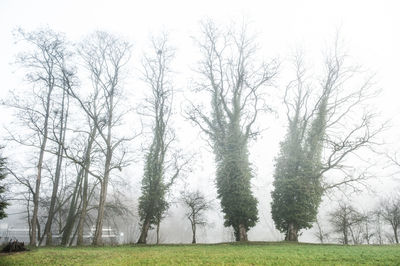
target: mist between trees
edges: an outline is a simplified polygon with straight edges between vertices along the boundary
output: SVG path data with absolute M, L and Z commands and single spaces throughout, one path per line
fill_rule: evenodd
M 15 39 L 26 47 L 16 57 L 16 64 L 24 75 L 28 89 L 11 91 L 9 97 L 2 100 L 2 106 L 13 110 L 16 124 L 10 125 L 4 143 L 20 150 L 23 158 L 8 158 L 3 171 L 8 177 L 9 200 L 25 207 L 24 215 L 31 245 L 100 245 L 116 241 L 116 231 L 125 231 L 129 243 L 162 242 L 160 231 L 171 207 L 185 209 L 179 219 L 185 219 L 191 229 L 192 243 L 197 243 L 198 227 L 207 232 L 207 211 L 220 210 L 226 227 L 235 241 L 248 241 L 248 231 L 260 221 L 260 206 L 252 186 L 252 180 L 256 174 L 250 161 L 249 145 L 262 135 L 268 139 L 268 132 L 262 130 L 275 125 L 265 125 L 260 119 L 275 113 L 286 118 L 286 135 L 280 139 L 280 150 L 274 162 L 271 213 L 275 229 L 284 234 L 287 241 L 297 241 L 303 231 L 315 226 L 317 239 L 322 242 L 337 241 L 346 244 L 398 242 L 400 203 L 398 198 L 382 200 L 379 210 L 372 210 L 374 215 L 365 214 L 344 203 L 322 220 L 329 221 L 331 230 L 324 227 L 318 214 L 322 200 L 339 191 L 345 195 L 365 189 L 372 175 L 369 170 L 375 162 L 365 162 L 362 155 L 376 151 L 378 137 L 386 127 L 377 118 L 377 111 L 367 104 L 380 92 L 374 87 L 373 76 L 354 63 L 341 48 L 339 35 L 333 40 L 331 48 L 321 59 L 322 65 L 318 70 L 308 67 L 305 55 L 299 52 L 292 56 L 293 78 L 283 88 L 276 86 L 282 61 L 275 59 L 264 60 L 256 35 L 252 35 L 246 24 L 236 27 L 227 28 L 204 20 L 199 26 L 201 32 L 193 39 L 202 59 L 194 63 L 192 81 L 186 90 L 191 94 L 182 102 L 176 102 L 179 91 L 174 84 L 174 62 L 176 50 L 170 43 L 166 33 L 151 38 L 149 48 L 135 65 L 141 74 L 132 78 L 140 80 L 145 96 L 141 95 L 127 81 L 132 77 L 128 66 L 134 46 L 122 37 L 101 31 L 91 33 L 79 43 L 70 43 L 65 35 L 46 28 L 30 32 L 15 30 Z M 209 199 L 200 189 L 188 187 L 196 155 L 179 147 L 174 121 L 179 115 L 190 125 L 195 127 L 214 155 L 215 173 L 216 199 Z M 123 170 L 136 165 L 144 168 L 141 181 L 133 190 Z M 274 107 L 271 100 L 277 90 L 284 91 L 283 109 Z M 178 196 L 173 193 L 178 183 L 187 184 Z M 354 161 L 366 163 L 363 167 L 355 167 Z M 136 106 L 130 102 L 132 98 L 142 101 Z M 180 113 L 174 111 L 177 104 L 182 107 Z M 396 157 L 392 155 L 391 162 L 398 165 Z M 132 122 L 132 114 L 140 117 Z M 132 190 L 141 192 L 132 196 Z

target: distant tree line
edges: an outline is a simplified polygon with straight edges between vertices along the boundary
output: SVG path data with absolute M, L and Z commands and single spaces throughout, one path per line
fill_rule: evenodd
M 322 226 L 320 221 L 317 221 L 317 228 L 315 235 L 321 243 L 332 242 L 338 242 L 345 245 L 352 244 L 356 245 L 363 244 L 399 244 L 399 238 L 398 236 L 400 224 L 400 197 L 397 193 L 380 199 L 378 206 L 374 209 L 360 211 L 351 204 L 344 202 L 338 204 L 336 208 L 329 212 L 328 216 L 328 220 L 331 230 L 327 230 Z

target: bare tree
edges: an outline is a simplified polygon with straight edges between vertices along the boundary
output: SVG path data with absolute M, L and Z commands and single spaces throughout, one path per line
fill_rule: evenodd
M 52 238 L 51 229 L 55 213 L 55 209 L 57 201 L 57 196 L 62 169 L 64 155 L 63 148 L 66 138 L 67 127 L 68 123 L 69 105 L 69 97 L 65 90 L 65 83 L 71 83 L 72 85 L 75 73 L 71 71 L 68 75 L 61 75 L 61 79 L 68 79 L 68 81 L 64 80 L 60 81 L 58 87 L 62 89 L 60 95 L 61 101 L 62 102 L 58 103 L 59 108 L 54 110 L 55 114 L 55 117 L 53 121 L 52 132 L 52 138 L 56 141 L 57 145 L 55 153 L 57 158 L 55 171 L 54 176 L 51 198 L 48 215 L 43 234 L 40 240 L 39 246 L 46 235 L 46 245 L 52 245 Z M 60 59 L 56 62 L 59 67 L 60 71 L 64 68 L 66 64 L 65 60 L 69 60 L 70 54 L 60 55 Z
M 72 87 L 68 87 L 68 92 L 78 103 L 81 108 L 88 117 L 97 131 L 99 138 L 96 142 L 104 157 L 104 162 L 102 173 L 95 173 L 91 170 L 90 173 L 97 178 L 100 184 L 100 191 L 95 234 L 93 240 L 93 245 L 100 245 L 102 242 L 102 231 L 107 191 L 111 172 L 116 169 L 120 170 L 129 163 L 126 157 L 126 151 L 121 149 L 124 142 L 131 140 L 135 137 L 128 137 L 120 136 L 114 128 L 118 126 L 126 112 L 121 109 L 121 101 L 124 96 L 122 92 L 122 81 L 125 69 L 130 57 L 130 44 L 112 35 L 105 32 L 97 31 L 86 39 L 81 45 L 79 49 L 79 53 L 90 76 L 93 88 L 93 94 L 98 96 L 95 101 L 86 101 L 83 96 L 78 94 L 76 90 Z M 79 164 L 89 171 L 83 162 Z M 121 153 L 117 156 L 117 149 L 120 149 Z
M 208 210 L 211 206 L 209 202 L 205 198 L 203 194 L 198 190 L 194 191 L 181 191 L 181 200 L 184 205 L 186 209 L 186 217 L 190 220 L 193 235 L 192 236 L 192 244 L 196 244 L 196 238 L 197 226 L 203 226 L 206 224 L 206 220 L 204 216 L 204 212 Z
M 399 239 L 398 235 L 400 224 L 400 198 L 397 194 L 396 196 L 389 197 L 381 201 L 379 213 L 383 220 L 391 226 L 393 231 L 394 240 L 397 244 L 399 243 Z
M 368 245 L 372 243 L 373 237 L 375 236 L 376 232 L 374 231 L 372 226 L 374 221 L 374 215 L 375 213 L 371 211 L 367 212 L 363 212 L 362 215 L 363 237 Z
M 18 55 L 16 62 L 27 70 L 26 79 L 33 84 L 32 98 L 30 102 L 17 97 L 6 103 L 18 110 L 18 118 L 25 122 L 32 133 L 31 138 L 26 138 L 11 134 L 11 139 L 21 144 L 38 149 L 38 155 L 36 167 L 36 176 L 34 185 L 23 181 L 29 188 L 33 196 L 33 206 L 32 217 L 30 222 L 30 244 L 35 246 L 38 236 L 37 232 L 40 190 L 43 172 L 44 159 L 48 142 L 51 117 L 54 110 L 54 102 L 53 97 L 55 89 L 63 86 L 62 72 L 60 68 L 60 62 L 64 62 L 66 54 L 65 40 L 64 36 L 47 29 L 30 32 L 26 32 L 19 28 L 17 35 L 18 39 L 30 45 L 30 51 Z M 51 225 L 51 221 L 49 221 L 47 228 Z
M 358 226 L 362 224 L 363 216 L 355 209 L 351 205 L 344 203 L 339 205 L 335 210 L 330 213 L 330 221 L 333 227 L 335 232 L 341 235 L 339 238 L 340 242 L 346 245 L 349 244 L 352 238 L 354 244 L 359 244 L 359 236 L 357 233 Z
M 263 61 L 258 62 L 257 47 L 254 38 L 249 37 L 246 25 L 242 26 L 237 34 L 232 29 L 221 32 L 213 22 L 202 23 L 202 38 L 198 42 L 203 58 L 200 62 L 198 71 L 201 76 L 200 80 L 196 85 L 199 92 L 209 94 L 211 103 L 210 113 L 204 106 L 192 104 L 187 117 L 192 121 L 207 135 L 210 141 L 210 145 L 214 152 L 217 165 L 217 173 L 216 180 L 218 196 L 221 201 L 221 206 L 225 216 L 225 226 L 232 226 L 234 230 L 237 241 L 247 241 L 247 230 L 253 227 L 258 219 L 257 202 L 251 191 L 251 172 L 247 145 L 250 139 L 258 134 L 253 126 L 260 111 L 266 109 L 261 98 L 264 88 L 269 85 L 276 72 L 277 65 L 275 62 L 267 63 Z
M 375 210 L 373 216 L 374 228 L 375 234 L 374 234 L 378 244 L 381 245 L 384 243 L 384 235 L 382 219 L 381 213 L 378 208 L 378 210 Z
M 96 146 L 98 136 L 96 128 L 91 118 L 86 114 L 84 114 L 86 124 L 84 125 L 84 129 L 73 129 L 71 133 L 79 133 L 75 137 L 75 142 L 63 147 L 65 156 L 76 165 L 76 177 L 73 190 L 65 226 L 63 231 L 61 243 L 63 245 L 67 245 L 70 240 L 69 240 L 76 221 L 78 222 L 77 227 L 77 245 L 83 245 L 83 232 L 90 200 L 93 196 L 99 182 L 98 178 L 90 184 L 89 179 L 89 175 L 97 177 L 102 174 L 95 172 L 95 169 L 101 169 L 103 161 L 100 158 L 104 156 L 100 148 Z M 97 111 L 97 106 L 99 104 L 99 92 L 96 88 L 93 93 L 87 100 L 90 104 L 91 111 L 93 112 L 94 116 L 99 117 L 99 113 Z M 93 167 L 93 160 L 95 164 Z
M 367 72 L 359 66 L 350 64 L 347 56 L 341 49 L 339 43 L 339 37 L 337 34 L 333 50 L 327 56 L 325 60 L 326 72 L 325 77 L 322 82 L 325 93 L 329 96 L 326 107 L 327 115 L 325 127 L 325 134 L 323 139 L 324 153 L 320 175 L 322 176 L 329 172 L 341 173 L 342 179 L 329 181 L 325 180 L 323 184 L 324 191 L 335 189 L 339 189 L 344 186 L 349 186 L 356 190 L 355 185 L 359 184 L 363 185 L 365 180 L 372 176 L 368 173 L 369 168 L 367 166 L 366 171 L 356 174 L 353 167 L 348 164 L 346 160 L 354 155 L 358 155 L 360 151 L 370 150 L 377 145 L 376 138 L 386 127 L 386 123 L 379 123 L 376 118 L 377 116 L 376 111 L 371 108 L 366 107 L 370 99 L 374 98 L 381 92 L 374 87 L 374 75 L 362 74 Z
M 84 167 L 82 166 L 83 175 L 82 188 L 82 206 L 81 211 L 79 217 L 78 226 L 78 230 L 77 245 L 83 245 L 83 238 L 84 224 L 86 219 L 87 211 L 88 206 L 90 197 L 89 186 L 89 169 L 91 168 L 91 164 L 92 160 L 91 161 L 93 147 L 95 143 L 94 142 L 96 138 L 97 134 L 97 130 L 95 126 L 91 122 L 90 118 L 88 118 L 88 122 L 90 130 L 88 136 L 87 145 L 85 149 L 85 154 L 83 160 Z

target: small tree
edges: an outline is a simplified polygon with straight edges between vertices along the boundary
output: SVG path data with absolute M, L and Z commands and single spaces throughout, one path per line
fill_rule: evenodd
M 193 235 L 192 240 L 192 244 L 196 244 L 196 232 L 197 226 L 203 226 L 206 224 L 206 220 L 204 216 L 204 212 L 208 210 L 211 206 L 206 200 L 203 194 L 198 190 L 194 191 L 185 192 L 185 191 L 181 192 L 181 199 L 186 209 L 185 215 L 190 220 Z
M 336 209 L 329 214 L 331 223 L 335 232 L 341 235 L 339 238 L 340 242 L 346 245 L 350 243 L 350 236 L 353 240 L 353 243 L 356 244 L 359 242 L 357 237 L 355 233 L 356 226 L 362 225 L 363 217 L 353 206 L 345 203 L 339 205 Z
M 5 212 L 6 207 L 9 205 L 4 197 L 5 187 L 4 185 L 0 185 L 0 220 L 8 216 L 7 215 Z M 0 181 L 1 181 L 7 176 L 6 163 L 6 158 L 5 158 L 0 155 Z M 4 148 L 2 147 L 0 147 L 0 150 Z
M 372 243 L 371 242 L 376 233 L 373 229 L 374 215 L 376 214 L 373 212 L 364 212 L 363 215 L 363 219 L 362 223 L 363 229 L 363 237 L 368 245 Z
M 392 196 L 381 201 L 379 213 L 383 220 L 391 226 L 393 230 L 394 239 L 397 244 L 399 243 L 398 231 L 400 226 L 400 197 L 398 196 Z
M 374 224 L 374 230 L 375 234 L 374 235 L 378 244 L 381 245 L 384 243 L 384 236 L 382 216 L 380 211 L 379 209 L 375 211 L 374 211 L 372 220 Z

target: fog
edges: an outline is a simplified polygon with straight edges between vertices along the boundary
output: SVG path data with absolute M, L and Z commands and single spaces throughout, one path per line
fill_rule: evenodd
M 262 132 L 248 143 L 249 159 L 252 169 L 251 190 L 258 203 L 258 223 L 247 232 L 250 241 L 281 241 L 286 235 L 277 230 L 271 215 L 271 194 L 276 161 L 288 128 L 286 110 L 283 101 L 286 85 L 295 77 L 291 59 L 298 51 L 302 51 L 307 68 L 315 80 L 322 79 L 325 56 L 332 47 L 338 33 L 342 50 L 352 64 L 361 66 L 362 73 L 373 77 L 371 88 L 381 93 L 366 102 L 364 107 L 373 110 L 376 115 L 373 121 L 375 126 L 386 125 L 373 141 L 376 145 L 371 149 L 365 149 L 346 159 L 346 164 L 354 167 L 357 174 L 366 171 L 371 178 L 324 194 L 318 210 L 318 218 L 325 232 L 333 231 L 328 214 L 342 202 L 350 203 L 361 211 L 373 211 L 384 197 L 399 192 L 398 167 L 387 157 L 395 155 L 399 148 L 400 111 L 398 81 L 398 65 L 400 61 L 399 8 L 397 1 L 316 1 L 126 1 L 5 1 L 0 2 L 0 74 L 2 82 L 0 97 L 6 103 L 11 96 L 10 91 L 28 98 L 32 84 L 26 81 L 25 73 L 15 61 L 18 54 L 27 50 L 27 44 L 16 42 L 15 31 L 19 27 L 27 32 L 47 27 L 57 32 L 64 33 L 69 43 L 78 43 L 96 30 L 106 31 L 133 44 L 122 83 L 124 93 L 120 108 L 131 109 L 117 133 L 124 136 L 139 135 L 124 146 L 129 150 L 129 165 L 111 174 L 107 201 L 119 200 L 129 211 L 123 215 L 106 217 L 103 226 L 117 230 L 120 235 L 119 243 L 137 243 L 140 233 L 138 206 L 145 164 L 145 154 L 152 140 L 152 118 L 145 115 L 144 102 L 152 95 L 143 79 L 143 55 L 152 52 L 150 38 L 164 32 L 176 54 L 170 65 L 171 71 L 170 79 L 174 90 L 172 111 L 169 125 L 175 132 L 174 150 L 179 150 L 183 158 L 191 158 L 165 197 L 171 204 L 160 224 L 160 243 L 190 243 L 192 236 L 191 226 L 180 198 L 182 190 L 200 190 L 212 206 L 205 212 L 206 224 L 198 228 L 197 243 L 213 243 L 235 241 L 234 229 L 224 226 L 224 215 L 217 195 L 215 154 L 206 135 L 186 116 L 190 101 L 209 106 L 210 97 L 195 92 L 199 65 L 202 55 L 195 41 L 201 38 L 201 21 L 212 20 L 219 29 L 237 29 L 245 22 L 259 49 L 257 59 L 275 60 L 280 63 L 277 74 L 264 90 L 263 99 L 272 111 L 259 113 L 254 126 Z M 24 133 L 25 127 L 15 116 L 15 109 L 2 105 L 0 109 L 0 145 L 6 146 L 2 153 L 19 174 L 34 175 L 34 156 L 30 147 L 25 147 L 9 140 L 11 133 Z M 21 200 L 26 190 L 9 174 L 6 181 L 10 206 L 6 209 L 8 217 L 0 221 L 2 228 L 28 228 L 25 203 Z M 88 71 L 78 62 L 79 84 L 76 90 L 88 96 L 91 85 Z M 300 231 L 299 242 L 318 242 L 316 226 Z M 70 108 L 73 115 L 69 123 L 81 126 L 84 118 L 78 115 L 79 107 L 75 106 Z M 41 194 L 51 195 L 51 180 L 45 176 Z M 150 229 L 147 242 L 156 243 L 156 230 Z M 337 180 L 336 172 L 326 174 L 329 180 Z M 329 242 L 338 242 L 336 235 L 331 232 Z M 96 224 L 91 220 L 86 223 L 87 229 Z M 38 214 L 46 217 L 42 209 Z M 388 235 L 391 229 L 385 225 Z M 70 179 L 76 178 L 72 172 Z

